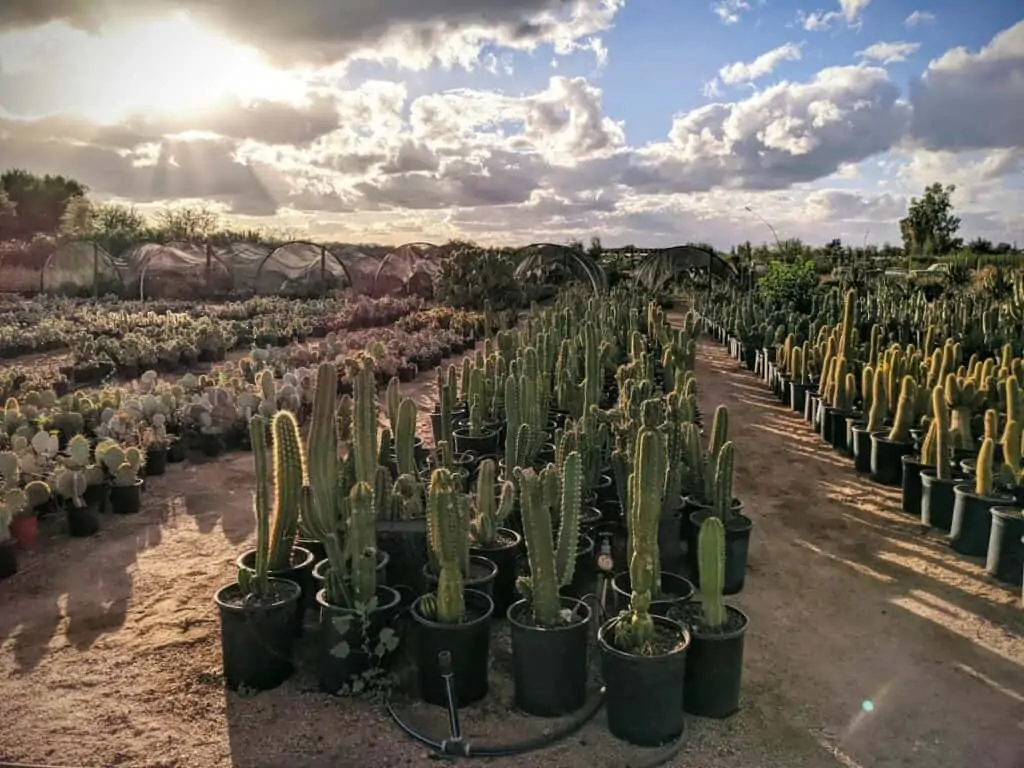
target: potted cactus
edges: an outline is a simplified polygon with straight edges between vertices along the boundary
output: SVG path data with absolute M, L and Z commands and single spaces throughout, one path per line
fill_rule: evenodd
M 517 470 L 530 574 L 520 580 L 520 590 L 526 597 L 509 607 L 516 707 L 529 714 L 540 716 L 561 716 L 579 709 L 585 703 L 588 674 L 587 646 L 590 609 L 583 601 L 559 594 L 559 588 L 572 583 L 576 562 L 579 537 L 578 515 L 567 514 L 554 539 L 550 505 L 545 502 L 545 475 L 531 470 Z M 560 488 L 562 511 L 578 509 L 581 503 L 582 477 L 580 454 L 574 451 L 564 459 Z
M 1005 462 L 1002 468 L 1002 479 L 1005 485 L 1013 490 L 1017 504 L 1013 506 L 996 506 L 991 509 L 991 528 L 987 552 L 985 569 L 988 574 L 1007 584 L 1020 585 L 1024 576 L 1024 511 L 1019 506 L 1024 488 L 1024 469 L 1022 463 L 1022 424 L 1015 420 L 1008 420 L 1003 435 L 1003 450 Z
M 318 566 L 323 578 L 323 587 L 315 596 L 320 610 L 318 680 L 321 690 L 334 693 L 351 684 L 360 675 L 386 660 L 397 645 L 397 638 L 390 626 L 398 612 L 402 598 L 397 591 L 383 584 L 383 570 L 377 547 L 374 479 L 379 475 L 375 448 L 376 410 L 373 401 L 373 371 L 365 365 L 356 377 L 355 425 L 352 443 L 344 459 L 339 459 L 336 407 L 338 375 L 334 364 L 322 364 L 318 370 L 307 450 L 308 484 L 301 489 L 304 526 L 324 545 L 327 566 Z
M 93 535 L 99 531 L 100 525 L 99 515 L 103 498 L 102 493 L 91 489 L 106 489 L 103 469 L 90 461 L 91 447 L 87 438 L 80 434 L 69 439 L 64 455 L 59 458 L 61 465 L 55 470 L 52 481 L 54 491 L 65 503 L 69 534 L 74 537 L 85 537 Z
M 151 418 L 151 425 L 145 429 L 143 435 L 143 443 L 146 447 L 145 472 L 146 476 L 159 476 L 165 473 L 168 460 L 169 450 L 173 437 L 168 434 L 166 427 L 166 417 L 160 413 L 155 413 Z
M 868 474 L 871 470 L 871 435 L 881 431 L 889 415 L 885 369 L 880 367 L 877 373 L 871 365 L 865 365 L 861 372 L 861 380 L 862 414 L 867 414 L 867 423 L 853 423 L 849 428 L 852 445 L 848 446 L 853 453 L 855 471 Z
M 870 478 L 875 482 L 889 486 L 897 486 L 902 484 L 902 458 L 914 452 L 910 432 L 915 422 L 914 405 L 917 399 L 917 386 L 913 376 L 907 375 L 902 379 L 897 407 L 892 426 L 888 433 L 881 431 L 871 433 L 871 451 Z
M 699 606 L 687 606 L 687 623 L 691 627 L 692 639 L 687 655 L 684 691 L 684 708 L 687 713 L 699 716 L 720 718 L 729 716 L 738 709 L 741 685 L 745 634 L 748 624 L 748 617 L 737 608 L 725 604 L 723 599 L 726 565 L 726 531 L 719 518 L 710 516 L 702 522 L 698 539 L 698 560 L 702 572 Z
M 659 589 L 658 522 L 661 514 L 663 485 L 661 481 L 642 482 L 642 477 L 662 478 L 666 470 L 666 458 L 661 435 L 653 428 L 644 425 L 639 432 L 631 484 L 638 491 L 630 494 L 629 526 L 630 530 L 630 574 L 631 594 L 629 607 L 605 623 L 597 633 L 606 690 L 606 708 L 609 728 L 613 735 L 638 746 L 655 746 L 677 739 L 683 731 L 683 689 L 687 649 L 690 642 L 689 632 L 678 622 L 651 613 L 651 603 Z
M 460 491 L 460 479 L 444 467 L 434 470 L 429 487 L 427 505 L 429 542 L 432 556 L 438 564 L 437 591 L 420 596 L 412 605 L 411 614 L 416 624 L 418 638 L 416 659 L 422 696 L 426 702 L 440 706 L 447 706 L 447 691 L 443 673 L 453 672 L 455 704 L 462 708 L 480 700 L 487 695 L 490 639 L 490 622 L 494 607 L 491 597 L 479 590 L 466 588 L 464 581 L 464 553 L 468 547 L 464 520 L 467 516 L 467 505 Z
M 256 521 L 256 556 L 252 568 L 238 568 L 238 581 L 220 588 L 214 597 L 219 613 L 225 682 L 229 689 L 267 690 L 278 686 L 293 673 L 292 655 L 295 633 L 295 618 L 297 606 L 301 604 L 301 588 L 296 582 L 270 576 L 270 559 L 273 548 L 281 545 L 274 532 L 284 527 L 276 517 L 285 507 L 268 502 L 266 489 L 257 483 L 254 499 L 254 509 Z M 259 438 L 265 441 L 265 428 L 261 418 L 253 417 L 250 426 L 250 435 L 254 445 Z M 261 472 L 266 476 L 266 466 Z
M 469 391 L 464 394 L 468 407 L 468 420 L 465 426 L 460 426 L 452 430 L 456 453 L 472 453 L 479 456 L 491 456 L 498 452 L 499 430 L 485 421 L 487 405 L 485 398 L 484 372 L 479 368 L 474 368 L 469 377 Z
M 472 499 L 471 543 L 470 554 L 484 557 L 494 563 L 497 569 L 492 595 L 495 606 L 495 618 L 505 617 L 510 605 L 515 601 L 517 568 L 522 538 L 518 532 L 502 526 L 512 511 L 515 503 L 515 485 L 510 481 L 497 482 L 497 463 L 492 459 L 485 459 L 480 465 L 477 476 L 476 491 Z
M 948 533 L 951 523 L 955 498 L 954 487 L 961 482 L 953 466 L 952 437 L 950 431 L 950 416 L 943 385 L 936 385 L 932 393 L 933 418 L 930 423 L 929 431 L 922 444 L 921 494 L 920 513 L 922 524 Z
M 95 452 L 97 462 L 103 466 L 110 480 L 110 499 L 111 511 L 117 514 L 135 514 L 141 510 L 141 495 L 143 480 L 139 475 L 143 465 L 143 455 L 137 447 L 130 447 L 125 450 L 112 441 L 106 440 L 97 445 Z
M 35 521 L 34 508 L 46 502 L 49 496 L 49 487 L 39 480 L 29 482 L 24 489 L 19 487 L 18 459 L 15 454 L 3 451 L 0 455 L 0 580 L 17 572 L 17 561 L 16 548 L 17 542 L 11 531 L 11 523 L 20 516 L 31 514 Z
M 954 551 L 965 556 L 982 557 L 987 555 L 992 522 L 991 507 L 1012 505 L 1015 500 L 1013 496 L 997 492 L 995 483 L 994 464 L 995 443 L 992 437 L 985 437 L 977 456 L 976 476 L 973 484 L 959 484 L 954 487 L 954 503 L 950 529 L 950 545 Z

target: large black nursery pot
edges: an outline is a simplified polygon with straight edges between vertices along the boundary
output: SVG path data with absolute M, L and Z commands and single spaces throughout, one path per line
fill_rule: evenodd
M 921 524 L 945 533 L 949 533 L 952 520 L 955 497 L 954 488 L 963 481 L 955 476 L 948 479 L 939 479 L 936 474 L 935 468 L 921 468 L 919 473 L 922 486 L 920 512 Z
M 17 543 L 12 539 L 7 539 L 0 542 L 0 580 L 6 579 L 17 573 Z
M 843 452 L 847 451 L 847 420 L 849 416 L 847 411 L 825 406 L 822 418 L 821 431 L 823 439 L 838 451 Z
M 330 604 L 326 599 L 326 590 L 320 589 L 315 598 L 320 609 L 319 639 L 317 674 L 320 691 L 336 694 L 358 677 L 375 667 L 386 668 L 393 657 L 394 648 L 379 648 L 382 630 L 391 628 L 400 611 L 401 596 L 396 589 L 379 584 L 376 591 L 376 602 L 369 611 L 362 614 L 353 609 Z
M 423 569 L 428 560 L 428 544 L 425 517 L 406 520 L 378 520 L 376 525 L 377 531 L 377 546 L 379 551 L 386 551 L 390 557 L 388 568 L 390 580 L 395 584 L 408 585 L 418 594 L 428 591 Z
M 870 434 L 871 446 L 871 461 L 870 476 L 871 480 L 883 485 L 895 487 L 900 486 L 902 482 L 902 457 L 911 453 L 913 449 L 912 444 L 889 440 L 885 431 Z
M 691 641 L 687 656 L 684 691 L 684 711 L 690 714 L 703 717 L 722 718 L 728 717 L 738 710 L 741 690 L 745 635 L 749 621 L 746 615 L 734 607 L 726 606 L 726 622 L 720 631 L 710 631 L 703 625 L 699 606 L 690 605 Z
M 493 612 L 493 602 L 489 596 L 477 590 L 465 589 L 466 620 L 458 624 L 445 624 L 424 616 L 421 610 L 423 596 L 412 605 L 411 614 L 416 625 L 416 659 L 422 698 L 425 702 L 438 706 L 447 706 L 446 686 L 442 674 L 449 671 L 453 674 L 457 707 L 465 707 L 483 699 L 488 693 L 488 676 L 490 641 L 490 623 Z M 440 655 L 446 651 L 450 656 L 450 667 L 443 667 Z
M 950 545 L 955 552 L 964 556 L 983 557 L 987 555 L 991 529 L 992 515 L 990 511 L 992 507 L 1010 505 L 1015 500 L 1010 496 L 995 494 L 988 496 L 977 495 L 972 484 L 961 484 L 954 487 L 954 503 L 952 520 L 950 528 Z
M 1016 507 L 1002 507 L 998 506 L 991 509 L 992 520 L 985 569 L 988 574 L 1005 583 L 1013 585 L 1021 585 L 1024 578 L 1024 511 Z
M 588 675 L 588 644 L 591 610 L 587 604 L 574 598 L 561 597 L 563 613 L 569 617 L 564 625 L 551 628 L 540 627 L 535 624 L 529 600 L 520 600 L 511 606 L 507 614 L 510 626 L 513 663 L 513 673 L 516 707 L 530 715 L 545 717 L 557 717 L 579 710 L 585 704 Z
M 272 689 L 284 682 L 294 671 L 292 656 L 294 640 L 294 618 L 301 594 L 300 586 L 288 580 L 273 578 L 269 580 L 271 598 L 261 602 L 246 598 L 236 582 L 219 589 L 214 596 L 219 614 L 224 675 L 226 686 L 233 691 L 242 688 L 260 691 Z
M 921 512 L 922 485 L 921 476 L 921 471 L 924 467 L 918 456 L 904 455 L 902 459 L 902 480 L 901 507 L 903 512 L 919 518 Z
M 871 470 L 871 434 L 864 425 L 854 425 L 849 428 L 852 440 L 851 450 L 852 449 L 855 470 L 860 473 L 869 473 Z
M 109 496 L 111 511 L 116 514 L 137 514 L 141 509 L 143 480 L 139 477 L 132 485 L 111 485 L 109 489 Z
M 522 537 L 517 531 L 498 527 L 494 543 L 489 546 L 474 544 L 471 548 L 471 555 L 482 556 L 495 564 L 497 571 L 493 584 L 491 595 L 494 603 L 494 618 L 504 618 L 512 604 L 517 600 L 516 589 L 516 581 L 518 574 L 518 563 L 522 548 Z
M 487 557 L 479 555 L 470 555 L 469 573 L 464 575 L 464 584 L 467 590 L 476 590 L 485 594 L 493 600 L 494 585 L 498 574 L 498 566 Z M 438 577 L 429 563 L 423 568 L 423 575 L 430 591 L 437 591 Z
M 277 579 L 287 580 L 296 584 L 304 594 L 314 590 L 314 585 L 312 573 L 314 565 L 313 554 L 304 548 L 294 546 L 291 551 L 290 558 L 291 565 L 283 569 L 270 571 L 269 575 Z M 293 628 L 296 637 L 302 636 L 306 603 L 301 600 L 294 607 Z M 254 571 L 256 562 L 256 549 L 245 552 L 237 558 L 236 564 L 239 568 Z
M 797 413 L 802 415 L 805 410 L 807 393 L 812 389 L 814 385 L 807 383 L 802 383 L 791 380 L 789 384 L 790 393 L 789 397 L 792 410 Z
M 168 451 L 167 446 L 152 446 L 147 449 L 144 469 L 146 476 L 159 476 L 165 474 L 168 457 Z
M 672 572 L 662 571 L 660 575 L 661 587 L 659 594 L 652 596 L 650 611 L 653 615 L 664 616 L 670 616 L 672 611 L 678 610 L 690 602 L 695 592 L 695 587 L 689 580 Z M 615 595 L 617 608 L 624 611 L 628 606 L 631 594 L 631 583 L 629 571 L 624 571 L 615 575 L 612 580 L 612 589 Z
M 319 611 L 321 606 L 316 597 L 324 587 L 326 577 L 330 569 L 330 561 L 325 557 L 316 561 L 311 572 L 312 579 L 311 586 L 307 591 L 304 587 L 304 597 L 306 592 L 312 593 L 312 608 Z M 377 564 L 375 570 L 375 578 L 378 586 L 386 586 L 390 585 L 388 569 L 390 561 L 390 555 L 385 551 L 377 549 Z
M 659 639 L 658 653 L 650 656 L 637 655 L 620 650 L 614 643 L 614 633 L 619 617 L 611 618 L 598 630 L 598 641 L 606 690 L 605 703 L 609 730 L 615 737 L 637 746 L 660 746 L 681 737 L 684 728 L 683 703 L 687 653 L 691 640 L 688 630 L 679 623 L 663 616 L 652 616 Z
M 740 512 L 736 512 L 725 525 L 725 573 L 723 594 L 732 595 L 741 592 L 744 586 L 747 569 L 750 539 L 752 530 L 752 520 Z M 690 514 L 691 527 L 698 532 L 703 521 L 712 516 L 709 510 L 697 510 Z M 693 570 L 694 581 L 699 587 L 700 581 L 699 567 L 696 563 L 696 534 L 692 548 L 694 553 L 693 562 L 695 566 Z
M 483 428 L 478 435 L 472 435 L 468 427 L 453 429 L 454 450 L 459 453 L 473 453 L 481 456 L 498 454 L 499 430 Z

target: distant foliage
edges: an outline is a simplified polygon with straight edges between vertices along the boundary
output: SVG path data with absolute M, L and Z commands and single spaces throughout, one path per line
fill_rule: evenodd
M 811 307 L 812 295 L 818 284 L 817 272 L 813 261 L 806 260 L 786 263 L 774 260 L 768 264 L 765 274 L 758 281 L 758 289 L 766 302 L 775 309 L 794 309 L 801 312 L 809 312 Z
M 437 301 L 457 309 L 483 310 L 486 301 L 494 311 L 521 306 L 523 299 L 522 289 L 515 275 L 515 264 L 509 255 L 496 251 L 464 247 L 443 262 L 434 287 L 434 296 Z

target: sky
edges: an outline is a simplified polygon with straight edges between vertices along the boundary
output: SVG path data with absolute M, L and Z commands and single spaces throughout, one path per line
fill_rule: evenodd
M 483 244 L 510 245 L 600 237 L 606 245 L 666 246 L 700 240 L 725 249 L 741 241 L 770 241 L 772 232 L 818 244 L 838 237 L 848 244 L 899 242 L 898 219 L 930 182 L 953 184 L 964 237 L 1024 243 L 1024 13 L 1018 4 L 954 0 L 358 0 L 5 0 L 0 6 L 0 167 L 68 175 L 86 184 L 97 200 L 129 202 L 146 211 L 181 202 L 205 202 L 242 226 L 281 227 L 311 239 L 392 244 L 467 238 Z

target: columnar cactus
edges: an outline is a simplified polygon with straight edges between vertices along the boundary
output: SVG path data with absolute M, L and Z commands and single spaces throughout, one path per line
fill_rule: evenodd
M 891 442 L 908 443 L 910 439 L 910 430 L 915 420 L 914 407 L 917 398 L 916 383 L 912 376 L 908 375 L 903 377 L 897 408 L 892 427 L 887 438 Z
M 434 615 L 438 622 L 451 624 L 463 622 L 466 613 L 464 597 L 464 570 L 463 555 L 466 546 L 462 504 L 464 498 L 459 492 L 459 482 L 453 473 L 442 467 L 433 471 L 429 487 L 427 504 L 428 536 L 431 552 L 438 565 L 438 582 Z
M 715 515 L 725 524 L 731 521 L 735 513 L 733 507 L 733 491 L 734 445 L 730 440 L 723 445 L 715 465 L 713 494 L 710 500 Z
M 498 529 L 512 511 L 515 498 L 515 485 L 510 481 L 504 481 L 496 495 L 497 475 L 497 465 L 493 459 L 486 459 L 479 465 L 475 498 L 475 517 L 472 522 L 472 535 L 475 542 L 482 547 L 488 547 L 494 544 Z
M 270 511 L 271 530 L 268 556 L 270 571 L 284 570 L 289 567 L 298 524 L 302 489 L 306 474 L 305 457 L 300 438 L 298 425 L 291 411 L 278 411 L 271 421 L 273 472 L 273 505 Z M 264 481 L 257 475 L 257 485 Z M 257 473 L 261 463 L 257 461 Z
M 346 529 L 348 553 L 350 564 L 350 577 L 352 598 L 356 605 L 366 605 L 375 597 L 377 588 L 376 579 L 377 557 L 376 528 L 376 517 L 373 487 L 358 481 L 349 493 L 349 517 Z
M 415 402 L 408 397 L 400 402 L 396 411 L 395 440 L 395 448 L 397 460 L 398 475 L 416 475 L 415 446 L 417 409 Z
M 868 432 L 875 433 L 882 431 L 885 422 L 889 414 L 889 402 L 887 394 L 887 371 L 881 364 L 875 371 L 872 383 L 871 405 L 866 427 Z
M 249 424 L 250 439 L 253 451 L 256 480 L 253 502 L 256 531 L 255 561 L 253 570 L 243 568 L 239 570 L 238 581 L 244 594 L 251 594 L 261 597 L 267 594 L 269 581 L 270 523 L 270 504 L 268 499 L 267 482 L 269 474 L 267 454 L 266 421 L 261 415 L 251 417 Z
M 698 537 L 698 568 L 700 575 L 700 585 L 701 605 L 705 627 L 711 630 L 717 630 L 724 625 L 726 618 L 726 609 L 723 598 L 725 566 L 725 527 L 717 517 L 709 517 L 702 522 Z
M 932 402 L 935 430 L 935 461 L 936 477 L 941 480 L 950 480 L 952 475 L 952 441 L 950 431 L 950 416 L 946 401 L 946 389 L 941 385 L 937 385 L 933 390 Z

